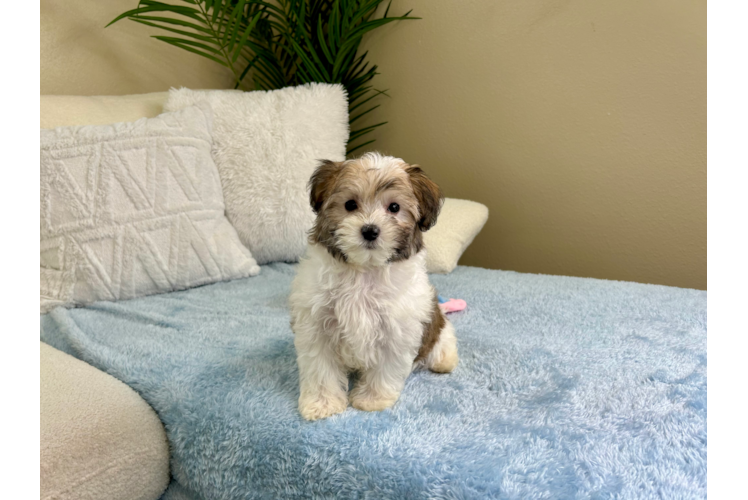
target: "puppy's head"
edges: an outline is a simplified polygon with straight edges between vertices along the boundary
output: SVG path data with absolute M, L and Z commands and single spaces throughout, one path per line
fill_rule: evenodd
M 341 162 L 323 161 L 310 179 L 310 203 L 317 216 L 314 226 L 310 234 L 310 242 L 324 245 L 333 256 L 352 265 L 363 266 L 379 266 L 406 259 L 420 251 L 423 245 L 422 234 L 434 225 L 443 201 L 443 196 L 437 185 L 427 177 L 419 167 L 409 165 L 400 159 L 369 153 L 358 159 Z

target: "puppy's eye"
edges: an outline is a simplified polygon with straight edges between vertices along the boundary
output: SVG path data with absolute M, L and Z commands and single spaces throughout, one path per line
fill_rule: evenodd
M 393 202 L 389 205 L 388 209 L 391 213 L 395 213 L 399 212 L 400 208 L 399 204 Z
M 345 204 L 345 209 L 349 212 L 356 210 L 358 208 L 357 204 L 355 200 L 348 200 Z

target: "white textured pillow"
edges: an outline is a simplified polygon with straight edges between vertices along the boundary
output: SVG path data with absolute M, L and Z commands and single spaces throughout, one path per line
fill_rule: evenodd
M 163 106 L 168 96 L 168 92 L 115 96 L 80 96 L 58 95 L 40 95 L 40 128 L 47 129 L 65 126 L 94 125 L 100 125 L 134 121 L 144 117 L 155 117 L 163 112 Z
M 309 84 L 279 90 L 239 93 L 228 91 L 195 91 L 187 89 L 172 89 L 164 109 L 170 111 L 183 108 L 204 100 L 210 103 L 214 111 L 213 153 L 222 181 L 227 217 L 236 229 L 240 239 L 251 251 L 259 264 L 277 261 L 297 261 L 304 253 L 307 243 L 307 232 L 314 222 L 314 215 L 309 204 L 307 184 L 320 159 L 344 160 L 349 131 L 347 96 L 342 85 Z
M 130 123 L 41 130 L 41 303 L 43 312 L 56 305 L 83 304 L 99 300 L 115 300 L 191 287 L 216 281 L 256 275 L 260 270 L 248 250 L 242 246 L 235 231 L 226 218 L 219 176 L 211 155 L 211 110 L 207 104 Z
M 436 223 L 428 232 L 424 233 L 424 241 L 427 252 L 426 265 L 429 273 L 446 274 L 454 270 L 461 256 L 486 223 L 488 216 L 488 210 L 486 206 L 476 202 L 465 200 L 446 198 Z

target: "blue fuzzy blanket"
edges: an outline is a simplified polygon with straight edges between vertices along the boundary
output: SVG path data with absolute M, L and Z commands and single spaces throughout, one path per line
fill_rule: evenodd
M 704 498 L 706 494 L 706 292 L 641 284 L 525 274 L 461 267 L 448 276 L 431 276 L 441 295 L 466 299 L 468 310 L 451 315 L 459 340 L 460 364 L 453 374 L 413 373 L 394 409 L 374 414 L 353 410 L 319 422 L 304 422 L 297 412 L 298 379 L 286 300 L 295 269 L 291 264 L 266 265 L 257 277 L 116 303 L 102 302 L 80 309 L 57 309 L 41 318 L 41 339 L 129 383 L 153 406 L 165 424 L 171 446 L 173 480 L 164 499 L 304 498 L 441 499 L 496 498 Z

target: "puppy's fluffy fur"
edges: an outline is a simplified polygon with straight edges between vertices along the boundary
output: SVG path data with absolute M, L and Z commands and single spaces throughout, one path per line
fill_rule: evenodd
M 375 411 L 390 407 L 396 402 L 407 378 L 414 367 L 424 366 L 436 372 L 451 372 L 458 362 L 454 328 L 439 309 L 434 288 L 430 285 L 426 270 L 422 233 L 435 224 L 443 199 L 440 189 L 416 166 L 409 165 L 400 159 L 370 153 L 356 160 L 340 162 L 323 161 L 310 179 L 310 202 L 317 216 L 310 234 L 306 257 L 301 262 L 290 294 L 291 324 L 294 332 L 300 380 L 299 410 L 304 418 L 314 421 L 346 410 L 349 372 L 358 372 L 356 384 L 350 395 L 351 405 L 362 410 Z

